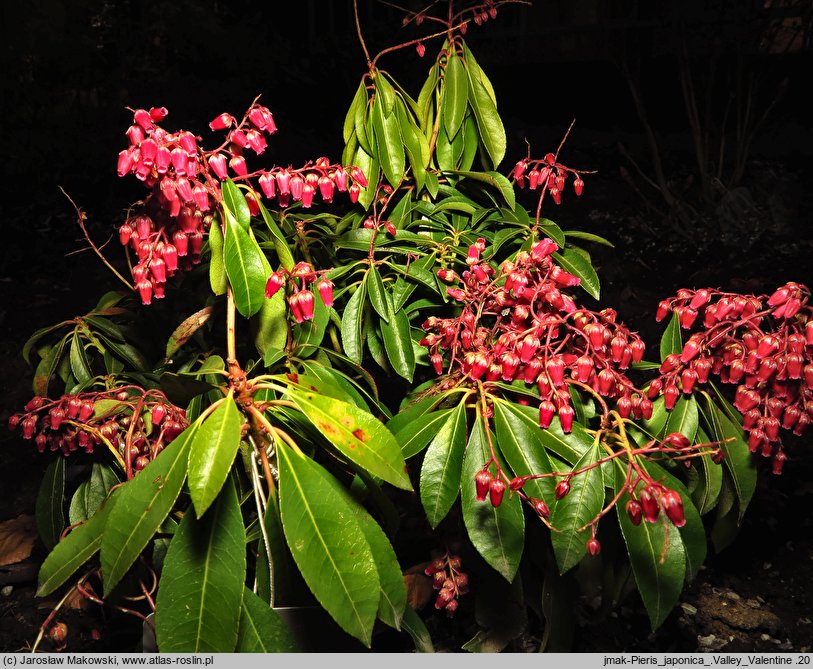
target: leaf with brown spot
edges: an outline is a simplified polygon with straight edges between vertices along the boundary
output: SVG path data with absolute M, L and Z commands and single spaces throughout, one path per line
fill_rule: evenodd
M 398 443 L 383 423 L 370 413 L 352 404 L 327 396 L 301 393 L 290 387 L 287 393 L 304 414 L 341 453 L 358 466 L 370 473 L 404 490 L 413 490 L 406 472 L 406 465 Z
M 171 358 L 210 318 L 214 309 L 214 305 L 209 305 L 189 316 L 177 326 L 170 336 L 166 348 L 166 358 Z
M 32 515 L 24 514 L 12 519 L 0 522 L 0 566 L 14 564 L 22 561 L 29 557 L 37 537 L 36 524 Z

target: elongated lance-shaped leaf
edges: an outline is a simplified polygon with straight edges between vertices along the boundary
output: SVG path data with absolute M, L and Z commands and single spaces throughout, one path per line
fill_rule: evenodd
M 600 284 L 598 276 L 591 263 L 582 255 L 574 249 L 568 248 L 560 252 L 553 253 L 551 258 L 564 269 L 580 279 L 580 286 L 595 299 L 600 299 Z
M 469 537 L 477 550 L 486 561 L 510 583 L 516 575 L 524 546 L 524 517 L 519 496 L 506 493 L 499 507 L 493 507 L 488 498 L 481 502 L 476 499 L 475 475 L 492 458 L 482 417 L 478 415 L 467 445 L 463 465 L 461 485 L 461 499 L 464 523 Z
M 177 437 L 144 469 L 134 478 L 121 487 L 117 498 L 122 502 L 116 504 L 105 527 L 100 554 L 105 596 L 109 594 L 133 564 L 168 515 L 178 496 L 186 478 L 189 448 L 201 422 L 196 421 Z
M 346 144 L 355 130 L 355 119 L 360 109 L 365 110 L 368 98 L 366 86 L 363 79 L 359 85 L 346 115 L 343 127 L 343 140 Z
M 668 355 L 673 354 L 680 354 L 683 348 L 679 320 L 677 313 L 673 313 L 670 321 L 661 338 L 660 345 L 660 351 L 661 363 L 665 360 Z
M 595 466 L 570 478 L 570 490 L 566 496 L 556 501 L 552 509 L 551 523 L 557 531 L 550 535 L 560 573 L 564 573 L 577 564 L 586 555 L 586 543 L 591 536 L 589 528 L 578 531 L 597 517 L 604 504 L 604 484 L 601 466 Z M 596 462 L 602 456 L 600 446 L 596 443 L 573 467 L 574 472 Z
M 85 383 L 92 379 L 93 375 L 83 343 L 78 331 L 74 331 L 69 354 L 71 369 L 74 376 L 79 383 Z
M 362 282 L 348 301 L 343 313 L 341 323 L 342 345 L 344 352 L 353 362 L 360 364 L 363 356 L 363 341 L 362 330 L 366 289 L 366 282 Z
M 686 565 L 685 551 L 680 533 L 671 522 L 659 519 L 656 523 L 643 522 L 637 526 L 633 525 L 622 504 L 617 504 L 616 509 L 618 518 L 631 563 L 637 587 L 648 614 L 652 629 L 657 629 L 665 620 L 676 604 L 683 589 Z M 616 470 L 615 491 L 619 492 L 625 476 Z
M 423 460 L 420 479 L 420 498 L 430 524 L 434 530 L 448 513 L 458 496 L 460 489 L 461 473 L 467 438 L 465 402 L 460 402 L 450 413 L 429 446 Z
M 35 503 L 35 520 L 40 537 L 44 544 L 49 550 L 56 545 L 65 526 L 64 510 L 65 482 L 65 458 L 59 454 L 47 467 L 42 480 Z
M 327 440 L 332 444 L 347 458 L 366 471 L 404 490 L 412 489 L 406 470 L 406 466 L 397 442 L 386 426 L 370 413 L 356 406 L 334 398 L 288 388 L 288 395 Z
M 404 105 L 399 103 L 395 105 L 402 138 L 413 173 L 417 194 L 423 189 L 426 177 L 426 171 L 430 158 L 429 147 L 425 136 L 414 124 Z
M 445 409 L 424 414 L 419 416 L 407 424 L 398 432 L 393 434 L 400 445 L 404 458 L 408 459 L 423 450 L 435 437 L 447 418 L 452 409 Z
M 371 548 L 344 496 L 337 493 L 330 479 L 330 474 L 312 460 L 280 443 L 278 447 L 279 467 L 279 499 L 283 529 L 294 559 L 308 586 L 319 602 L 343 629 L 369 647 L 380 600 L 380 582 Z
M 252 316 L 260 310 L 265 299 L 265 286 L 268 275 L 265 270 L 263 253 L 256 241 L 237 221 L 229 211 L 225 210 L 226 227 L 224 245 L 224 259 L 226 273 L 234 295 L 235 306 L 240 314 L 247 318 Z
M 240 444 L 242 417 L 232 396 L 228 395 L 216 409 L 208 416 L 197 430 L 189 451 L 188 478 L 189 491 L 198 517 L 203 516 L 220 491 L 228 475 Z
M 187 317 L 177 326 L 170 336 L 167 342 L 165 354 L 168 360 L 202 327 L 208 322 L 212 315 L 214 308 L 211 304 Z
M 245 653 L 300 652 L 292 636 L 291 632 L 279 614 L 247 587 L 244 587 L 243 597 L 241 607 L 236 652 Z
M 118 491 L 117 488 L 107 499 L 92 518 L 72 530 L 64 539 L 60 541 L 48 555 L 40 568 L 38 579 L 37 597 L 42 597 L 46 596 L 54 591 L 66 581 L 77 569 L 88 561 L 101 547 L 103 532 Z
M 226 293 L 228 288 L 228 279 L 225 268 L 224 251 L 224 238 L 219 219 L 215 218 L 210 226 L 208 236 L 210 252 L 209 277 L 210 286 L 212 291 L 215 295 L 222 295 Z
M 51 378 L 55 373 L 60 362 L 67 340 L 71 335 L 67 334 L 55 344 L 49 348 L 37 365 L 32 383 L 32 389 L 36 395 L 47 396 L 48 392 L 48 388 Z
M 479 78 L 467 64 L 468 86 L 468 100 L 476 119 L 482 142 L 491 161 L 491 167 L 496 169 L 504 157 L 506 149 L 506 134 L 495 103 Z
M 416 363 L 412 339 L 410 322 L 405 310 L 401 309 L 393 315 L 390 323 L 381 321 L 381 333 L 388 359 L 396 373 L 407 380 L 412 381 Z
M 458 170 L 451 172 L 455 175 L 467 178 L 487 184 L 497 190 L 508 206 L 512 209 L 516 206 L 516 201 L 513 186 L 509 180 L 503 175 L 497 172 L 492 171 L 484 172 L 478 172 Z
M 452 48 L 447 59 L 444 80 L 445 85 L 443 94 L 442 107 L 444 122 L 448 134 L 451 138 L 456 135 L 462 124 L 468 101 L 468 84 L 466 71 L 455 50 Z
M 375 136 L 375 143 L 378 151 L 377 155 L 381 168 L 387 180 L 394 188 L 399 185 L 404 173 L 405 165 L 404 145 L 400 133 L 400 127 L 396 113 L 387 116 L 381 96 L 377 96 L 373 104 L 372 115 L 372 125 Z
M 222 201 L 224 209 L 231 213 L 235 220 L 243 229 L 247 230 L 250 225 L 250 210 L 245 197 L 237 185 L 231 179 L 227 179 L 221 184 Z
M 754 460 L 743 437 L 742 429 L 732 423 L 723 411 L 707 396 L 708 415 L 715 440 L 722 441 L 732 439 L 720 445 L 725 455 L 723 462 L 732 479 L 736 493 L 739 507 L 738 523 L 741 523 L 745 512 L 756 489 L 757 477 L 757 472 Z
M 286 238 L 282 231 L 276 223 L 268 210 L 262 202 L 258 202 L 261 215 L 272 236 L 271 240 L 273 244 L 281 265 L 286 269 L 291 271 L 295 263 Z
M 496 436 L 500 451 L 515 475 L 520 476 L 549 473 L 554 471 L 552 464 L 540 437 L 542 431 L 537 422 L 526 413 L 519 411 L 513 403 L 500 400 L 494 402 L 494 415 Z M 551 477 L 527 480 L 522 490 L 530 496 L 551 503 L 553 499 L 554 483 Z
M 90 478 L 82 482 L 73 495 L 69 509 L 69 524 L 75 525 L 94 516 L 106 498 L 111 488 L 120 482 L 118 477 L 114 470 L 101 463 L 93 463 Z
M 668 413 L 665 430 L 665 434 L 675 433 L 679 433 L 685 436 L 691 442 L 693 442 L 697 433 L 699 422 L 699 414 L 697 401 L 693 395 L 688 397 L 680 397 L 672 411 Z
M 234 483 L 230 480 L 223 488 L 216 502 L 205 517 L 197 519 L 193 513 L 185 514 L 171 542 L 165 558 L 156 600 L 155 622 L 157 643 L 161 652 L 208 653 L 229 653 L 235 651 L 246 573 L 245 529 Z
M 427 653 L 434 653 L 435 651 L 431 636 L 423 621 L 416 611 L 407 605 L 402 622 L 402 629 L 406 631 L 412 638 L 415 645 L 416 652 Z
M 373 264 L 369 268 L 365 281 L 370 302 L 375 310 L 381 317 L 384 321 L 389 322 L 392 316 L 392 311 L 386 290 L 379 272 Z

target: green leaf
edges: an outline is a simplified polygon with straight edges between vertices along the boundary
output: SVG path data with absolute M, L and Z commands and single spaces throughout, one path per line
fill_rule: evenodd
M 81 339 L 77 331 L 74 331 L 69 354 L 72 372 L 78 383 L 83 384 L 91 380 L 94 376 L 87 358 L 85 349 Z
M 469 171 L 449 171 L 453 174 L 481 182 L 486 184 L 496 189 L 503 198 L 508 206 L 512 209 L 516 206 L 515 194 L 512 183 L 506 177 L 499 173 L 494 171 L 483 172 Z
M 382 72 L 375 70 L 375 76 L 376 104 L 381 107 L 385 117 L 389 117 L 392 113 L 394 109 L 396 98 L 395 90 Z
M 730 440 L 720 445 L 725 455 L 723 462 L 732 479 L 739 504 L 738 524 L 742 522 L 745 512 L 756 489 L 757 479 L 757 472 L 754 460 L 743 437 L 742 429 L 731 422 L 727 416 L 717 406 L 707 394 L 706 396 L 708 411 L 708 416 L 715 440 L 720 441 Z
M 39 329 L 33 333 L 25 343 L 22 350 L 22 354 L 25 361 L 29 364 L 31 364 L 30 355 L 36 343 L 44 336 L 67 325 L 73 325 L 73 322 L 69 321 L 64 321 L 57 324 Z
M 426 177 L 426 169 L 430 160 L 429 146 L 425 136 L 413 123 L 403 104 L 396 104 L 396 111 L 402 138 L 413 173 L 417 194 L 423 189 Z M 396 223 L 397 228 L 401 226 Z
M 177 326 L 170 336 L 167 342 L 165 355 L 167 359 L 171 359 L 174 354 L 184 345 L 185 345 L 194 334 L 209 321 L 214 310 L 213 306 L 209 305 L 187 317 Z M 213 224 L 212 228 L 218 227 Z
M 343 140 L 345 144 L 349 141 L 352 134 L 355 130 L 355 119 L 359 109 L 365 110 L 368 98 L 367 91 L 363 78 L 359 85 L 346 115 L 343 127 Z
M 69 509 L 69 525 L 75 525 L 93 517 L 101 506 L 112 487 L 120 482 L 115 472 L 109 467 L 101 463 L 93 463 L 90 478 L 82 482 L 77 489 L 72 498 Z
M 208 515 L 198 519 L 191 513 L 185 514 L 171 542 L 165 558 L 156 601 L 155 619 L 156 635 L 160 651 L 164 653 L 229 653 L 234 651 L 237 641 L 246 570 L 245 529 L 234 483 L 229 481 Z
M 423 621 L 414 609 L 407 605 L 402 622 L 402 629 L 406 631 L 412 638 L 417 652 L 428 653 L 434 653 L 435 651 L 431 637 Z
M 224 245 L 225 270 L 234 294 L 235 305 L 239 313 L 248 319 L 260 310 L 265 299 L 265 287 L 267 276 L 263 264 L 263 253 L 257 243 L 227 210 L 225 217 L 226 221 L 226 231 Z
M 456 135 L 461 126 L 467 106 L 468 98 L 468 84 L 466 70 L 453 48 L 447 59 L 444 78 L 445 86 L 443 95 L 442 110 L 445 127 L 450 138 Z
M 109 595 L 143 550 L 168 515 L 178 496 L 186 477 L 189 447 L 201 423 L 195 422 L 168 445 L 145 469 L 119 489 L 118 498 L 119 502 L 111 512 L 109 521 L 106 525 L 100 555 L 104 585 L 104 596 Z
M 554 503 L 552 510 L 551 523 L 557 531 L 551 533 L 551 539 L 560 573 L 563 574 L 577 564 L 586 555 L 586 543 L 590 536 L 590 530 L 582 528 L 596 518 L 604 504 L 604 482 L 601 467 L 596 466 L 570 478 L 571 489 L 567 495 Z M 597 442 L 573 467 L 574 472 L 596 462 L 601 456 L 602 450 Z
M 245 230 L 249 229 L 250 223 L 250 210 L 245 197 L 236 184 L 231 179 L 227 179 L 221 184 L 222 202 L 223 208 L 234 217 L 235 221 Z
M 385 322 L 389 322 L 392 315 L 389 301 L 380 274 L 374 265 L 370 265 L 366 279 L 367 290 L 372 306 Z
M 236 648 L 236 652 L 246 653 L 301 652 L 292 637 L 289 629 L 278 613 L 248 588 L 244 587 L 240 616 Z
M 515 476 L 549 473 L 555 471 L 541 439 L 542 430 L 537 421 L 518 409 L 516 405 L 502 400 L 494 401 L 494 415 L 496 436 L 500 451 L 513 472 Z M 538 499 L 553 500 L 554 483 L 552 478 L 531 479 L 525 483 L 523 491 L 530 496 Z
M 381 332 L 384 345 L 390 363 L 398 375 L 412 382 L 416 361 L 412 342 L 410 322 L 405 310 L 401 309 L 392 316 L 391 323 L 381 322 Z
M 557 252 L 553 253 L 552 256 L 555 262 L 568 272 L 581 279 L 580 286 L 590 295 L 596 299 L 600 299 L 600 285 L 598 277 L 595 270 L 587 259 L 572 248 L 566 248 L 561 253 Z
M 354 405 L 333 398 L 311 393 L 302 392 L 289 387 L 288 395 L 327 440 L 335 446 L 343 455 L 368 472 L 404 490 L 412 490 L 405 464 L 398 443 L 383 423 L 368 412 Z
M 380 600 L 380 584 L 374 557 L 368 542 L 344 496 L 338 493 L 331 481 L 331 476 L 320 466 L 302 454 L 292 450 L 285 444 L 278 442 L 280 507 L 283 527 L 288 545 L 306 583 L 320 603 L 344 630 L 369 647 Z
M 653 631 L 662 625 L 676 604 L 683 589 L 686 565 L 685 551 L 680 533 L 671 522 L 642 523 L 638 526 L 633 525 L 622 504 L 615 504 L 619 522 L 630 559 L 637 587 L 648 614 Z M 616 492 L 618 492 L 622 477 L 616 474 Z
M 268 210 L 262 202 L 258 202 L 261 215 L 272 236 L 271 240 L 278 257 L 281 265 L 289 271 L 293 268 L 295 263 L 285 236 L 276 223 Z
M 47 396 L 49 383 L 51 378 L 54 374 L 61 359 L 68 338 L 71 334 L 66 334 L 60 341 L 47 349 L 47 351 L 37 366 L 34 376 L 32 386 L 34 394 L 42 396 Z
M 673 313 L 671 319 L 662 336 L 660 343 L 660 349 L 661 363 L 665 360 L 668 355 L 673 354 L 680 354 L 683 346 L 682 343 L 679 319 L 677 313 Z
M 465 66 L 468 74 L 473 75 L 478 79 L 485 89 L 492 102 L 496 105 L 496 96 L 492 84 L 478 63 L 475 59 L 473 54 L 464 41 L 463 46 L 463 57 Z
M 341 323 L 342 346 L 345 354 L 355 363 L 360 364 L 363 356 L 363 343 L 362 330 L 365 298 L 366 294 L 366 282 L 362 282 L 348 301 L 343 313 Z
M 288 324 L 285 299 L 282 291 L 278 291 L 271 299 L 264 298 L 261 308 L 252 323 L 254 329 L 254 340 L 257 350 L 264 356 L 264 360 L 275 353 L 283 351 L 288 339 Z
M 404 176 L 405 164 L 404 147 L 400 133 L 400 127 L 397 115 L 386 115 L 383 105 L 378 96 L 373 104 L 372 117 L 372 122 L 376 143 L 378 160 L 388 182 L 395 188 L 399 185 Z
M 110 350 L 113 354 L 135 370 L 138 371 L 146 371 L 150 366 L 142 353 L 132 345 L 122 342 L 118 342 L 100 334 L 99 339 L 103 342 L 106 348 Z
M 219 220 L 215 218 L 209 228 L 208 239 L 210 251 L 209 278 L 210 285 L 212 292 L 216 295 L 222 295 L 226 293 L 228 288 L 228 278 L 226 275 L 224 260 L 224 240 L 223 233 Z
M 468 100 L 476 119 L 482 142 L 491 160 L 491 167 L 496 169 L 504 157 L 506 148 L 506 136 L 502 121 L 497 110 L 496 104 L 478 76 L 472 71 L 467 61 L 468 89 Z
M 696 488 L 691 491 L 692 500 L 701 515 L 709 513 L 718 503 L 723 481 L 722 466 L 714 463 L 709 455 L 704 455 L 700 457 L 699 462 L 695 459 L 696 466 L 700 480 Z
M 204 421 L 197 430 L 189 450 L 188 475 L 188 484 L 190 495 L 198 517 L 202 517 L 218 495 L 228 475 L 240 444 L 242 417 L 233 398 L 229 394 L 222 402 Z
M 437 434 L 441 426 L 445 421 L 452 409 L 446 409 L 421 415 L 408 423 L 398 432 L 393 434 L 401 446 L 402 454 L 406 460 L 423 450 Z
M 676 433 L 684 434 L 690 442 L 694 442 L 699 423 L 699 415 L 697 402 L 694 396 L 680 397 L 671 412 L 668 412 L 668 418 L 666 422 L 665 434 Z
M 587 232 L 576 230 L 563 231 L 566 237 L 581 239 L 613 248 L 615 247 L 612 243 L 603 237 Z
M 50 550 L 59 542 L 60 536 L 65 526 L 64 512 L 63 508 L 65 491 L 65 459 L 60 453 L 46 468 L 38 493 L 35 504 L 35 520 L 40 537 L 46 548 Z
M 63 539 L 56 545 L 43 562 L 39 572 L 37 596 L 42 597 L 49 595 L 65 582 L 79 567 L 90 559 L 101 547 L 103 532 L 109 515 L 118 492 L 118 488 L 102 505 L 95 515 L 86 522 L 76 527 Z
M 506 494 L 500 506 L 495 508 L 488 499 L 482 502 L 476 500 L 475 475 L 492 458 L 482 418 L 478 416 L 468 442 L 463 464 L 461 484 L 461 495 L 463 518 L 468 535 L 476 549 L 489 565 L 502 575 L 509 582 L 513 581 L 518 569 L 524 546 L 524 517 L 519 496 Z
M 467 439 L 466 411 L 464 402 L 460 402 L 450 413 L 430 443 L 423 460 L 420 477 L 420 498 L 430 526 L 435 529 L 446 516 L 457 498 L 460 490 L 461 474 Z

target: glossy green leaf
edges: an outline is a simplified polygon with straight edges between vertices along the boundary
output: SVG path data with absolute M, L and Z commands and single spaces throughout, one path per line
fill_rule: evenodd
M 430 69 L 427 78 L 425 79 L 417 99 L 417 105 L 419 113 L 418 120 L 423 131 L 431 131 L 431 124 L 427 122 L 430 115 L 431 115 L 432 105 L 435 89 L 438 81 L 439 73 L 439 67 L 435 62 Z
M 210 226 L 208 236 L 208 240 L 210 252 L 209 277 L 210 288 L 215 295 L 222 295 L 226 293 L 228 288 L 228 278 L 226 274 L 224 256 L 224 237 L 219 220 L 215 218 Z
M 40 568 L 38 582 L 37 597 L 43 597 L 49 595 L 65 582 L 78 568 L 89 560 L 101 547 L 103 533 L 109 514 L 113 507 L 118 491 L 117 489 L 90 520 L 75 528 L 55 546 L 45 559 Z
M 504 157 L 506 148 L 506 134 L 495 103 L 480 79 L 471 69 L 467 66 L 468 90 L 468 100 L 476 119 L 482 142 L 491 161 L 491 167 L 496 169 Z
M 35 346 L 44 336 L 61 328 L 67 325 L 73 325 L 72 321 L 64 321 L 57 324 L 39 329 L 33 333 L 25 343 L 22 350 L 22 354 L 25 361 L 29 364 L 31 364 L 30 355 Z
M 686 568 L 686 557 L 682 539 L 678 529 L 671 523 L 658 522 L 654 523 L 643 522 L 638 526 L 633 525 L 622 505 L 616 505 L 617 515 L 629 556 L 637 587 L 650 619 L 652 630 L 661 626 L 676 604 L 682 591 Z M 616 476 L 616 492 L 620 482 Z
M 754 459 L 743 437 L 743 432 L 740 427 L 732 423 L 710 398 L 706 396 L 708 410 L 707 414 L 715 440 L 721 441 L 730 440 L 720 445 L 725 455 L 723 462 L 732 479 L 739 504 L 739 513 L 738 522 L 741 523 L 745 512 L 756 489 L 757 479 L 757 471 Z
M 365 110 L 368 98 L 366 86 L 363 79 L 359 84 L 353 99 L 347 112 L 343 126 L 343 140 L 346 144 L 355 130 L 355 119 L 360 109 Z
M 300 651 L 293 638 L 289 629 L 279 614 L 247 587 L 244 587 L 239 623 L 236 652 L 241 653 L 269 653 L 280 652 L 295 653 Z
M 397 434 L 408 427 L 413 421 L 430 412 L 448 397 L 448 392 L 432 395 L 417 399 L 412 397 L 402 405 L 398 413 L 391 418 L 387 424 L 388 429 L 394 434 Z
M 63 510 L 65 491 L 65 458 L 59 453 L 45 470 L 35 502 L 35 519 L 38 532 L 43 543 L 48 550 L 52 549 L 59 541 L 60 536 L 65 527 L 65 519 Z
M 128 343 L 116 341 L 100 334 L 98 338 L 102 341 L 106 348 L 112 352 L 117 357 L 123 361 L 134 370 L 139 371 L 146 371 L 150 366 L 142 353 L 136 348 Z
M 165 558 L 156 600 L 155 623 L 156 637 L 160 651 L 164 653 L 231 653 L 236 647 L 246 571 L 245 528 L 234 483 L 229 481 L 208 514 L 201 519 L 190 513 L 185 514 L 171 542 Z
M 221 185 L 222 200 L 223 206 L 227 211 L 231 213 L 237 223 L 246 231 L 250 225 L 250 211 L 248 204 L 244 195 L 235 183 L 230 179 L 226 179 Z
M 344 352 L 353 362 L 360 364 L 363 356 L 363 343 L 362 330 L 366 289 L 366 282 L 362 282 L 350 298 L 342 315 L 341 325 L 342 345 Z
M 339 450 L 343 455 L 368 472 L 404 490 L 412 490 L 398 443 L 383 423 L 368 412 L 354 405 L 333 398 L 289 388 L 288 395 L 325 438 Z
M 420 477 L 420 498 L 428 521 L 433 530 L 445 518 L 458 496 L 460 490 L 461 474 L 467 439 L 466 411 L 464 402 L 460 402 L 450 413 L 432 440 L 424 456 Z
M 304 321 L 293 326 L 293 338 L 295 346 L 295 356 L 303 358 L 312 355 L 323 340 L 330 318 L 330 309 L 325 306 L 317 291 L 315 297 L 313 318 Z M 279 341 L 279 347 L 284 348 L 284 341 Z
M 430 160 L 429 146 L 425 136 L 413 123 L 403 104 L 397 104 L 396 109 L 401 135 L 414 176 L 416 189 L 418 193 L 423 189 L 426 177 L 426 169 Z M 396 227 L 400 227 L 396 222 Z
M 660 349 L 661 363 L 665 360 L 668 355 L 675 354 L 680 354 L 683 346 L 682 342 L 679 319 L 677 313 L 673 313 L 670 321 L 661 338 L 660 345 Z
M 317 464 L 302 454 L 294 451 L 284 444 L 279 444 L 279 497 L 282 522 L 286 538 L 294 559 L 308 586 L 319 602 L 345 631 L 357 638 L 369 647 L 380 600 L 380 583 L 371 548 L 344 496 L 338 493 L 331 482 L 331 475 Z
M 86 383 L 92 379 L 94 375 L 91 369 L 83 343 L 77 331 L 74 331 L 71 343 L 69 354 L 72 372 L 77 381 L 81 384 Z
M 370 265 L 366 279 L 367 292 L 369 296 L 372 306 L 385 322 L 389 322 L 392 315 L 388 297 L 385 290 L 380 274 L 374 265 Z
M 382 72 L 376 70 L 375 75 L 376 104 L 380 106 L 385 116 L 388 117 L 393 113 L 396 102 L 396 94 L 393 87 Z
M 407 605 L 402 622 L 402 629 L 408 633 L 412 638 L 415 645 L 415 651 L 423 653 L 434 653 L 435 649 L 430 635 L 423 621 L 415 610 Z
M 387 180 L 393 187 L 397 187 L 403 178 L 405 167 L 404 147 L 400 133 L 400 127 L 397 115 L 386 115 L 382 104 L 377 97 L 372 108 L 372 122 L 377 150 L 378 161 Z
M 510 582 L 516 575 L 523 552 L 525 531 L 524 516 L 519 496 L 506 494 L 500 506 L 495 508 L 488 499 L 482 502 L 476 500 L 475 475 L 492 458 L 482 418 L 478 416 L 470 435 L 464 458 L 461 483 L 461 498 L 464 523 L 469 537 L 478 552 L 488 564 Z
M 287 342 L 288 332 L 287 308 L 283 291 L 279 291 L 271 298 L 264 298 L 260 309 L 252 323 L 254 330 L 254 340 L 256 348 L 265 358 L 274 353 L 283 351 Z
M 50 382 L 62 358 L 62 356 L 67 340 L 71 335 L 67 334 L 55 344 L 48 348 L 36 368 L 32 384 L 34 395 L 47 396 Z
M 399 376 L 412 382 L 416 361 L 411 335 L 411 326 L 406 312 L 402 309 L 394 314 L 389 324 L 381 321 L 381 334 L 390 364 Z
M 611 242 L 605 238 L 595 234 L 583 231 L 575 230 L 567 230 L 563 232 L 566 237 L 580 239 L 592 242 L 612 248 L 615 248 Z
M 177 437 L 143 470 L 134 478 L 118 489 L 117 504 L 111 512 L 104 534 L 100 555 L 104 585 L 104 596 L 109 595 L 138 557 L 169 514 L 180 492 L 186 477 L 189 447 L 201 423 L 195 422 Z
M 500 400 L 494 402 L 494 416 L 495 430 L 500 451 L 513 472 L 515 476 L 550 473 L 554 469 L 540 437 L 542 432 L 537 420 L 533 420 L 528 414 L 521 411 L 512 403 Z M 528 496 L 552 502 L 554 482 L 552 478 L 528 480 L 522 489 Z
M 202 517 L 218 495 L 228 475 L 240 444 L 243 419 L 232 396 L 227 396 L 217 408 L 205 419 L 196 432 L 189 451 L 188 474 L 188 487 L 198 518 Z
M 452 409 L 437 410 L 420 416 L 409 422 L 398 432 L 393 434 L 401 447 L 402 453 L 405 459 L 412 457 L 424 449 L 437 434 L 440 428 L 446 420 Z
M 456 135 L 462 124 L 468 101 L 468 84 L 466 70 L 453 48 L 447 59 L 444 78 L 445 83 L 442 107 L 443 118 L 447 133 L 452 137 Z
M 723 481 L 723 467 L 719 464 L 715 464 L 709 455 L 704 455 L 694 461 L 699 477 L 699 481 L 697 487 L 691 491 L 692 500 L 702 516 L 709 513 L 718 503 Z
M 680 397 L 671 412 L 668 412 L 668 416 L 665 429 L 665 434 L 676 433 L 684 434 L 690 442 L 694 441 L 697 431 L 699 423 L 699 414 L 697 402 L 693 395 L 688 397 Z
M 293 268 L 295 263 L 288 243 L 282 231 L 276 223 L 268 210 L 262 202 L 259 202 L 259 209 L 262 217 L 271 234 L 271 241 L 277 254 L 280 264 L 289 271 Z
M 177 326 L 170 336 L 167 342 L 165 354 L 166 358 L 170 359 L 181 347 L 185 345 L 194 334 L 209 321 L 213 313 L 214 309 L 213 305 L 209 305 L 187 317 Z M 211 227 L 218 227 L 214 225 Z
M 265 300 L 265 285 L 268 277 L 263 265 L 263 253 L 255 240 L 241 227 L 233 216 L 226 212 L 226 231 L 224 245 L 225 270 L 234 295 L 235 306 L 240 314 L 247 318 L 252 316 L 260 310 Z
M 111 488 L 120 482 L 119 478 L 113 469 L 101 463 L 93 463 L 90 476 L 79 485 L 71 500 L 68 517 L 70 525 L 75 525 L 94 516 L 108 495 Z
M 551 539 L 560 573 L 564 573 L 576 565 L 586 555 L 586 543 L 590 537 L 590 527 L 582 529 L 597 517 L 604 504 L 604 482 L 601 467 L 596 466 L 574 476 L 570 480 L 571 489 L 567 495 L 553 504 L 552 508 L 551 523 L 557 531 L 551 533 Z M 595 444 L 573 467 L 573 471 L 585 468 L 594 463 L 601 457 L 602 451 L 599 444 Z
M 496 189 L 505 201 L 508 206 L 513 209 L 516 205 L 515 195 L 513 186 L 507 178 L 498 172 L 490 171 L 486 172 L 464 171 L 454 171 L 453 174 L 484 183 Z
M 551 255 L 554 261 L 560 265 L 563 269 L 577 277 L 581 280 L 580 285 L 589 295 L 596 299 L 600 299 L 600 283 L 595 270 L 589 261 L 583 256 L 572 248 L 567 248 L 560 252 L 556 252 Z
M 435 144 L 435 157 L 438 167 L 445 172 L 451 172 L 459 168 L 459 161 L 462 156 L 464 145 L 464 141 L 461 132 L 457 137 L 453 138 L 449 137 L 441 117 Z
M 493 86 L 485 73 L 480 66 L 465 41 L 463 44 L 463 58 L 467 73 L 476 77 L 481 83 L 492 102 L 496 105 L 496 96 Z

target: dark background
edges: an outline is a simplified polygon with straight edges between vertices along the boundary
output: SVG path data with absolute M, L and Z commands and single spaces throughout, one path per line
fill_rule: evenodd
M 535 158 L 556 149 L 572 120 L 576 122 L 559 156 L 565 164 L 587 170 L 585 193 L 543 213 L 566 229 L 586 230 L 607 237 L 616 247 L 589 246 L 602 281 L 602 304 L 611 306 L 656 349 L 660 328 L 653 318 L 657 302 L 684 286 L 767 293 L 788 280 L 812 283 L 813 119 L 811 112 L 811 1 L 536 0 L 501 6 L 497 20 L 468 30 L 467 42 L 494 85 L 509 141 L 503 173 L 530 149 Z M 365 68 L 349 0 L 246 1 L 242 0 L 35 0 L 0 3 L 0 219 L 4 236 L 0 249 L 0 421 L 29 399 L 32 372 L 19 355 L 24 341 L 35 329 L 86 312 L 104 291 L 117 287 L 111 274 L 87 250 L 64 190 L 87 214 L 90 233 L 100 245 L 114 233 L 128 205 L 144 195 L 138 181 L 116 177 L 116 155 L 124 148 L 133 108 L 168 107 L 167 129 L 186 128 L 209 139 L 208 121 L 223 111 L 240 115 L 257 95 L 273 111 L 279 130 L 262 159 L 295 165 L 322 155 L 339 160 L 343 117 Z M 710 558 L 710 570 L 690 595 L 695 604 L 733 588 L 750 597 L 763 593 L 796 643 L 813 635 L 801 620 L 812 608 L 813 546 L 810 539 L 811 463 L 809 439 L 795 443 L 785 477 L 764 479 L 739 543 L 724 556 Z M 0 440 L 0 520 L 31 512 L 45 459 L 34 456 L 27 445 L 5 432 Z M 727 119 L 723 178 L 715 197 L 704 201 L 694 163 L 680 72 L 691 74 L 705 120 L 705 137 L 716 156 L 723 118 Z M 622 621 L 584 633 L 582 650 L 669 649 L 668 634 L 729 634 L 711 626 L 682 628 L 673 620 L 659 638 L 648 638 L 645 618 L 639 616 L 623 629 Z M 402 11 L 387 3 L 359 0 L 361 28 L 371 53 L 429 32 L 429 27 L 401 26 Z M 24 598 L 0 602 L 0 646 L 13 650 L 33 639 L 40 621 L 30 584 Z M 385 56 L 379 64 L 416 96 L 439 43 L 428 42 L 424 61 L 411 48 Z M 655 173 L 642 110 L 635 107 L 632 91 L 638 92 L 668 182 L 682 204 L 679 214 L 645 181 Z M 743 140 L 732 131 L 744 113 L 764 118 L 745 153 L 743 175 L 730 181 L 730 158 Z M 754 650 L 765 628 L 747 629 L 740 650 Z M 114 263 L 122 260 L 116 241 L 105 251 Z M 519 201 L 532 208 L 535 201 L 522 192 Z M 751 80 L 752 98 L 742 95 Z

